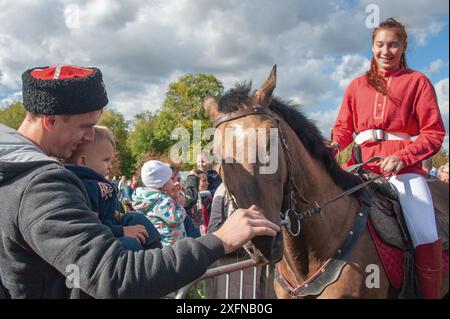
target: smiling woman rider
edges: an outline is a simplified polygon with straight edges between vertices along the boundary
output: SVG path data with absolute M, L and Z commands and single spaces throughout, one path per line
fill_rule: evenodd
M 393 185 L 397 192 L 415 249 L 417 271 L 422 295 L 426 298 L 438 298 L 440 294 L 441 270 L 441 244 L 437 234 L 432 198 L 425 180 L 426 173 L 421 167 L 421 161 L 432 156 L 440 150 L 445 134 L 445 130 L 437 102 L 434 87 L 422 73 L 408 69 L 406 62 L 407 34 L 403 25 L 394 19 L 390 18 L 383 22 L 372 32 L 372 50 L 373 56 L 370 69 L 366 74 L 353 80 L 347 88 L 339 114 L 333 129 L 333 137 L 327 145 L 335 150 L 346 148 L 353 140 L 353 133 L 357 134 L 354 142 L 361 148 L 361 160 L 364 162 L 375 156 L 384 157 L 381 163 L 366 164 L 365 168 L 377 173 L 388 173 L 388 179 Z M 349 166 L 355 162 L 355 154 L 353 154 Z

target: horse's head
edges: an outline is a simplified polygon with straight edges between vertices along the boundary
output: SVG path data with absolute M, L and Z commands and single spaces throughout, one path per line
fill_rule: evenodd
M 278 118 L 269 108 L 276 83 L 276 65 L 274 67 L 268 78 L 255 93 L 251 93 L 251 84 L 242 84 L 224 94 L 219 101 L 207 94 L 204 104 L 205 111 L 214 122 L 216 129 L 214 137 L 214 155 L 221 161 L 220 172 L 228 192 L 237 207 L 242 208 L 248 208 L 252 205 L 256 205 L 259 211 L 263 213 L 266 218 L 279 225 L 280 221 L 280 212 L 283 208 L 284 194 L 288 176 L 284 150 L 280 144 Z M 256 261 L 276 262 L 280 260 L 283 254 L 283 241 L 281 231 L 275 238 L 265 236 L 257 237 L 244 246 L 252 258 Z

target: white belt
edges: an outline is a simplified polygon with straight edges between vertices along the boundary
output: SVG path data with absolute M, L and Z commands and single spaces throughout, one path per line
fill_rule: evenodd
M 398 140 L 412 141 L 416 139 L 416 137 L 411 137 L 409 134 L 400 132 L 387 132 L 381 129 L 372 129 L 361 132 L 356 136 L 355 141 L 356 144 L 360 145 L 367 141 L 371 140 L 375 141 Z

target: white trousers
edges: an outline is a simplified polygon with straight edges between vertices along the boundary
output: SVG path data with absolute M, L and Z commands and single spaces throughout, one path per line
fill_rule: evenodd
M 414 247 L 423 244 L 435 242 L 438 238 L 433 204 L 431 195 L 425 179 L 421 175 L 408 173 L 390 177 L 388 180 L 394 187 L 396 189 L 406 222 Z

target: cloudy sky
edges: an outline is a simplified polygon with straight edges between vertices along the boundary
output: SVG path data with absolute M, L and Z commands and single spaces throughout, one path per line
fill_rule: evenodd
M 273 64 L 278 64 L 278 79 L 276 95 L 300 103 L 307 114 L 314 119 L 326 135 L 335 119 L 346 86 L 351 79 L 365 72 L 369 64 L 371 23 L 378 12 L 381 20 L 392 16 L 404 22 L 410 35 L 407 59 L 410 67 L 425 73 L 434 84 L 448 133 L 449 108 L 449 4 L 447 0 L 353 0 L 349 1 L 333 0 L 146 0 L 95 0 L 87 1 L 61 0 L 0 0 L 0 107 L 8 106 L 13 100 L 21 100 L 21 74 L 26 68 L 58 64 L 71 64 L 100 67 L 103 73 L 110 100 L 109 107 L 121 111 L 129 120 L 138 112 L 156 109 L 161 106 L 168 83 L 187 73 L 205 72 L 213 74 L 223 82 L 226 90 L 239 81 L 251 79 L 256 86 L 264 80 Z M 445 145 L 448 151 L 448 134 Z

